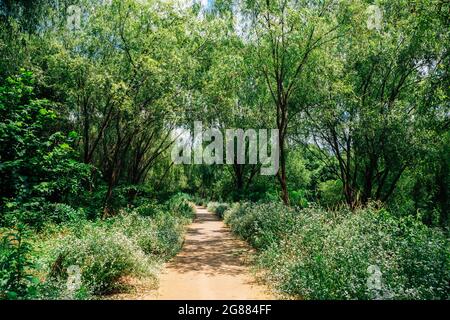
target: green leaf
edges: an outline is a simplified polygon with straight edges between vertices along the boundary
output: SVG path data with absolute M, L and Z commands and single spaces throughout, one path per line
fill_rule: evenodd
M 7 298 L 10 300 L 16 300 L 17 298 L 17 293 L 13 291 L 8 291 L 7 294 Z
M 70 137 L 68 138 L 74 139 L 78 138 L 78 133 L 75 131 L 70 131 L 68 135 Z

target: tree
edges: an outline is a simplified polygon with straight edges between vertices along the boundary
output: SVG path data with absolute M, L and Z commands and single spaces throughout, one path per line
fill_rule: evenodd
M 413 3 L 401 3 L 383 2 L 384 21 L 381 30 L 367 30 L 366 2 L 357 3 L 352 7 L 354 11 L 350 22 L 354 30 L 344 38 L 334 50 L 333 63 L 329 65 L 325 76 L 320 107 L 309 105 L 305 113 L 309 123 L 309 131 L 326 158 L 330 159 L 331 154 L 337 161 L 337 166 L 329 165 L 335 169 L 336 176 L 342 181 L 346 202 L 352 207 L 374 200 L 385 202 L 391 197 L 403 173 L 409 168 L 416 167 L 428 152 L 436 145 L 437 133 L 434 121 L 428 121 L 448 107 L 448 103 L 442 101 L 435 105 L 429 97 L 436 95 L 439 91 L 426 89 L 436 73 L 440 74 L 448 55 L 448 51 L 443 43 L 448 42 L 448 32 L 442 25 L 441 17 L 446 9 L 438 2 L 421 1 Z
M 99 5 L 89 12 L 88 17 L 80 30 L 68 32 L 65 25 L 49 30 L 40 37 L 49 51 L 42 54 L 36 48 L 35 55 L 45 73 L 43 84 L 50 93 L 67 106 L 62 112 L 70 123 L 81 133 L 80 148 L 84 162 L 99 168 L 107 185 L 104 203 L 105 216 L 112 212 L 110 204 L 115 186 L 121 183 L 130 184 L 142 184 L 155 162 L 172 144 L 171 132 L 183 111 L 183 97 L 186 91 L 184 82 L 189 76 L 189 69 L 179 61 L 189 62 L 189 49 L 181 46 L 189 41 L 186 26 L 190 21 L 190 12 L 177 12 L 167 4 L 155 11 L 151 4 L 141 4 L 134 1 L 115 1 L 110 5 Z
M 323 1 L 319 2 L 311 1 L 264 0 L 260 1 L 248 1 L 246 10 L 250 12 L 252 21 L 251 38 L 254 42 L 255 66 L 264 79 L 275 108 L 276 126 L 279 131 L 280 169 L 277 176 L 282 190 L 282 197 L 285 204 L 289 205 L 289 195 L 288 191 L 286 165 L 288 130 L 290 121 L 302 108 L 305 102 L 301 97 L 307 92 L 303 92 L 302 83 L 308 66 L 315 61 L 314 56 L 317 50 L 335 39 L 338 35 L 337 31 L 339 27 L 336 12 L 337 1 Z

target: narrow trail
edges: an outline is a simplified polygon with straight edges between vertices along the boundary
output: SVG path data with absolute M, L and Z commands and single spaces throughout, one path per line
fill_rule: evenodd
M 165 268 L 160 278 L 160 285 L 158 291 L 144 297 L 146 299 L 158 299 L 162 300 L 173 299 L 197 299 L 201 300 L 218 299 L 238 299 L 247 300 L 270 299 L 274 298 L 265 286 L 257 284 L 248 267 L 242 260 L 251 250 L 245 242 L 235 238 L 224 224 L 213 214 L 208 212 L 205 208 L 197 207 L 197 216 L 193 224 L 189 226 L 183 248 L 179 254 L 166 264 Z

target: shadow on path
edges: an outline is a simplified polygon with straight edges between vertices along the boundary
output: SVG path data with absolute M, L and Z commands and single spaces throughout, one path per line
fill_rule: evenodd
M 243 261 L 245 256 L 251 253 L 251 248 L 243 241 L 236 239 L 224 224 L 215 215 L 208 212 L 205 208 L 197 207 L 197 214 L 194 222 L 187 231 L 184 245 L 182 251 L 167 264 L 164 272 L 161 276 L 157 299 L 164 299 L 269 299 L 274 298 L 268 293 L 266 288 L 256 283 Z

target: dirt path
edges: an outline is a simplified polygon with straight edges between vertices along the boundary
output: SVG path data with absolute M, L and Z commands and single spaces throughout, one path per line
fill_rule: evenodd
M 225 226 L 223 222 L 203 208 L 197 206 L 197 217 L 193 224 L 188 229 L 183 249 L 175 258 L 168 262 L 160 278 L 160 286 L 156 294 L 146 295 L 145 299 L 198 299 L 202 300 L 215 299 L 274 299 L 268 292 L 267 288 L 256 283 L 248 268 L 243 262 L 243 258 L 251 251 L 246 243 L 235 238 Z

